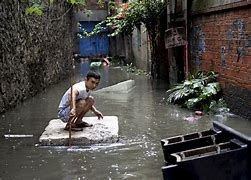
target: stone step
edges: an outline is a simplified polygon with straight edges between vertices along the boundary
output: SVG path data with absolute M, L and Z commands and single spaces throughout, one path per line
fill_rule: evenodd
M 93 126 L 91 127 L 87 127 L 83 128 L 83 131 L 72 131 L 71 137 L 72 141 L 71 145 L 84 145 L 82 146 L 100 143 L 111 143 L 118 142 L 119 138 L 118 135 L 119 126 L 118 128 L 118 117 L 116 116 L 104 116 L 104 118 L 100 120 L 95 116 L 96 117 L 85 117 L 84 116 L 83 121 L 93 124 Z M 68 145 L 69 133 L 68 131 L 64 130 L 66 123 L 64 123 L 59 119 L 54 119 L 49 122 L 49 123 L 45 130 L 40 137 L 39 140 L 40 145 L 45 146 L 63 146 Z

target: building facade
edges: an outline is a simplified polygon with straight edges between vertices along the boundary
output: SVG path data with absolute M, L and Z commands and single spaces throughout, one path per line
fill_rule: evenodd
M 189 68 L 199 70 L 208 71 L 212 70 L 219 73 L 219 80 L 228 105 L 233 112 L 249 119 L 251 118 L 251 0 L 228 0 L 224 1 L 214 0 L 209 1 L 203 0 L 194 0 L 192 2 L 190 11 L 189 28 Z

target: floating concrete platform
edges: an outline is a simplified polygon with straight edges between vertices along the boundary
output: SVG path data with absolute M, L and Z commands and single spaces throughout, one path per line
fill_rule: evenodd
M 117 93 L 121 94 L 128 93 L 134 89 L 135 87 L 135 81 L 133 80 L 128 80 L 121 82 L 114 85 L 110 86 L 100 89 L 97 90 L 93 92 L 94 94 L 99 93 Z
M 83 121 L 93 124 L 93 126 L 91 127 L 87 127 L 83 128 L 83 131 L 72 131 L 72 136 L 71 134 L 72 141 L 72 145 L 88 145 L 100 143 L 112 143 L 117 142 L 119 138 L 118 135 L 118 129 L 119 131 L 118 122 L 118 117 L 116 116 L 104 116 L 104 118 L 100 120 L 98 120 L 96 116 L 94 117 L 85 117 L 84 116 Z M 67 123 L 63 123 L 60 119 L 54 119 L 49 122 L 49 123 L 45 130 L 42 134 L 39 139 L 40 145 L 45 146 L 61 146 L 68 145 L 69 132 L 63 129 Z

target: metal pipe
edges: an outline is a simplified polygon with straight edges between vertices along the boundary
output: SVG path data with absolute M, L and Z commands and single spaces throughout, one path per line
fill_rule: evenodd
M 188 8 L 187 4 L 187 0 L 183 0 L 185 1 L 184 5 L 184 9 L 185 13 L 184 11 L 185 21 L 185 34 L 186 38 L 185 53 L 185 78 L 188 79 L 188 29 L 187 24 L 188 26 L 187 11 L 187 6 Z

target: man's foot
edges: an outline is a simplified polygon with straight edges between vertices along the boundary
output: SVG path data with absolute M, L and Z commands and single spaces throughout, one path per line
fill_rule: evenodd
M 78 127 L 74 124 L 72 124 L 71 127 L 71 131 L 83 131 L 83 128 Z M 69 124 L 67 124 L 64 129 L 65 130 L 69 131 L 70 128 Z
M 92 127 L 93 125 L 94 124 L 90 124 L 86 122 L 82 122 L 77 124 L 76 125 L 77 128 Z

